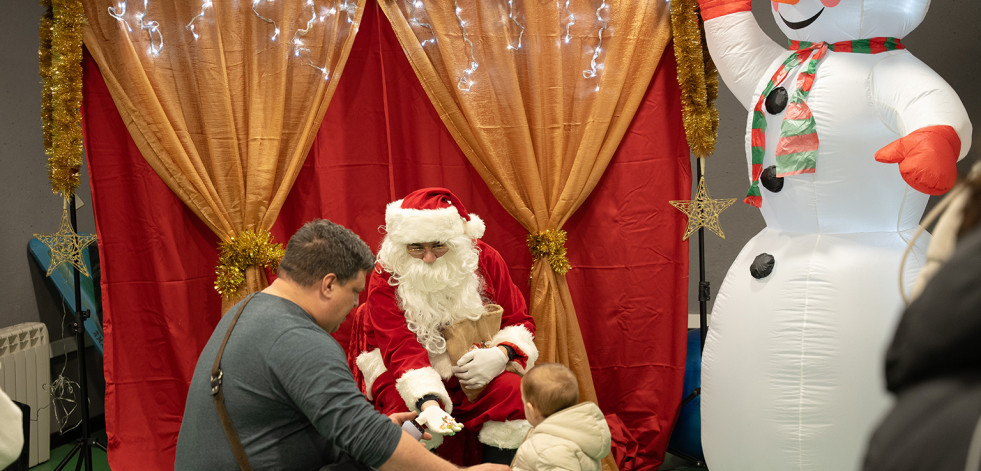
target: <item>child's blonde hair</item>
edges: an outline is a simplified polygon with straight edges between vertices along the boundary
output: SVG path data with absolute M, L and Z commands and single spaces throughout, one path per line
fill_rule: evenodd
M 543 363 L 535 366 L 525 374 L 521 382 L 521 390 L 526 401 L 531 403 L 543 416 L 547 417 L 554 413 L 577 404 L 579 400 L 578 382 L 572 371 L 563 364 L 555 363 Z

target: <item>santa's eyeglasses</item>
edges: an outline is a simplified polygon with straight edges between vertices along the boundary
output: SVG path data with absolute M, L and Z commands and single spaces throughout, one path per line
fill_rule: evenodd
M 446 244 L 438 242 L 434 242 L 432 243 L 415 243 L 407 245 L 407 251 L 409 255 L 418 258 L 423 257 L 428 250 L 433 253 L 438 258 L 448 252 L 449 248 Z

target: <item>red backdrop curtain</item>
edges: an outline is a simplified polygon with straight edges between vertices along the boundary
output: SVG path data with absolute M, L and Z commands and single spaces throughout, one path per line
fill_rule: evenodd
M 568 224 L 568 255 L 573 267 L 567 277 L 589 356 L 599 404 L 606 414 L 615 414 L 638 444 L 637 454 L 621 462 L 621 469 L 655 469 L 662 461 L 682 393 L 687 315 L 687 243 L 680 240 L 686 219 L 666 201 L 690 198 L 691 178 L 673 56 L 664 55 L 642 105 L 601 182 Z M 118 114 L 95 63 L 85 59 L 83 126 L 102 263 L 105 331 L 106 420 L 112 469 L 170 469 L 190 377 L 198 354 L 220 318 L 221 299 L 213 288 L 217 238 L 166 186 L 141 157 Z M 523 229 L 497 202 L 443 126 L 414 75 L 387 21 L 369 0 L 349 61 L 306 161 L 271 233 L 283 243 L 303 223 L 315 217 L 329 218 L 354 230 L 374 249 L 380 245 L 384 205 L 421 186 L 448 186 L 489 223 L 485 240 L 500 250 L 510 264 L 512 276 L 527 295 L 531 262 Z M 345 346 L 349 330 L 344 327 L 336 336 Z

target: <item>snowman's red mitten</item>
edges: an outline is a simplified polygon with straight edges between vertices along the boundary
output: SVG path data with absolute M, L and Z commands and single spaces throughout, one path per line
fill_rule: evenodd
M 900 172 L 904 180 L 913 188 L 925 194 L 936 195 L 945 193 L 955 185 L 957 176 L 956 164 L 960 148 L 960 140 L 954 129 L 947 125 L 936 125 L 918 129 L 907 135 L 896 140 L 877 151 L 874 159 L 884 163 L 898 163 Z
M 703 21 L 707 21 L 714 18 L 734 13 L 752 10 L 751 4 L 751 0 L 698 0 Z

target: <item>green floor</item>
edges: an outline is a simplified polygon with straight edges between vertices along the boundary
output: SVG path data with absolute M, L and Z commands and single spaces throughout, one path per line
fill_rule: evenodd
M 51 449 L 49 460 L 30 468 L 31 471 L 53 471 L 61 462 L 75 447 L 75 443 L 68 443 Z M 100 449 L 95 447 L 91 447 L 91 462 L 93 471 L 110 471 L 107 459 L 106 453 Z M 78 463 L 81 453 L 81 449 L 68 460 L 62 470 L 75 470 L 77 464 L 82 464 L 81 469 L 86 469 L 83 463 Z M 106 442 L 105 430 L 100 430 L 92 435 L 98 442 L 105 446 Z

